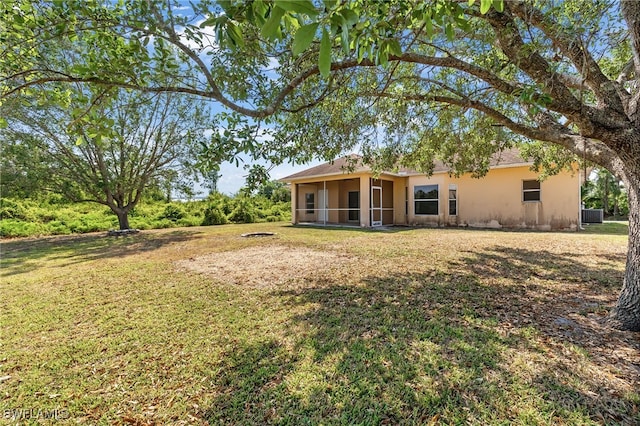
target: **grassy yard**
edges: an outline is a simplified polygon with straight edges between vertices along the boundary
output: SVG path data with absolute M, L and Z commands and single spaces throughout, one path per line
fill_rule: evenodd
M 269 223 L 151 231 L 117 239 L 98 234 L 6 241 L 2 245 L 0 340 L 0 405 L 6 418 L 8 410 L 60 410 L 72 424 L 364 424 L 627 424 L 640 424 L 640 335 L 604 329 L 601 322 L 619 292 L 626 253 L 626 236 L 612 233 L 541 233 L 430 229 L 379 231 L 303 228 Z M 273 230 L 275 237 L 241 238 L 240 233 Z

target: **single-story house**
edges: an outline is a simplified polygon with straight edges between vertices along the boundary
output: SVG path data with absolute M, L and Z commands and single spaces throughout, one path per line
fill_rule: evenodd
M 292 209 L 292 223 L 297 224 L 344 225 L 367 227 L 389 225 L 430 226 L 450 226 L 552 230 L 577 230 L 580 225 L 581 202 L 580 191 L 580 174 L 577 168 L 572 172 L 565 171 L 539 182 L 539 174 L 531 170 L 532 162 L 521 158 L 519 150 L 513 149 L 496 155 L 492 160 L 489 171 L 483 178 L 473 178 L 469 173 L 456 178 L 444 164 L 436 164 L 432 176 L 406 169 L 395 172 L 384 172 L 376 176 L 353 154 L 291 175 L 281 179 L 291 185 Z M 355 165 L 348 171 L 348 164 Z

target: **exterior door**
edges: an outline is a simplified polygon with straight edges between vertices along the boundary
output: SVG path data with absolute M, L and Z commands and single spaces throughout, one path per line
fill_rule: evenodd
M 371 226 L 382 226 L 382 211 L 383 213 L 382 204 L 382 187 L 372 186 L 371 189 Z

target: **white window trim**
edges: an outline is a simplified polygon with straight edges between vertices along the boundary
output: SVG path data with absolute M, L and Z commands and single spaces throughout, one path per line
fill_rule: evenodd
M 453 190 L 456 191 L 456 197 L 453 199 L 450 198 L 449 192 L 447 193 L 448 197 L 448 201 L 447 205 L 448 213 L 449 216 L 457 216 L 458 214 L 458 191 L 457 184 L 449 184 L 449 191 Z M 451 201 L 455 201 L 455 214 L 451 214 L 450 208 L 451 202 Z
M 525 179 L 527 180 L 522 180 L 522 202 L 527 203 L 537 203 L 541 202 L 541 182 L 540 182 L 536 179 Z M 536 181 L 540 184 L 538 189 L 524 189 L 524 183 L 526 182 L 530 182 L 532 181 Z M 538 200 L 525 200 L 525 193 L 533 193 L 531 192 L 535 192 L 539 193 Z
M 438 216 L 440 213 L 440 206 L 439 199 L 440 195 L 439 184 L 426 184 L 422 185 L 414 185 L 413 189 L 414 197 L 414 215 L 419 216 Z M 415 198 L 416 187 L 420 187 L 421 186 L 435 186 L 438 192 L 438 198 L 425 199 L 419 198 Z M 423 201 L 435 201 L 437 204 L 437 214 L 417 213 L 416 202 L 420 202 Z

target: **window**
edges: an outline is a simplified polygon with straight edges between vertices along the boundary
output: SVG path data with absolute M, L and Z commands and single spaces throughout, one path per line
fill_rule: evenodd
M 438 215 L 439 211 L 438 198 L 439 196 L 438 185 L 423 185 L 423 186 L 414 186 L 414 192 L 415 214 L 418 215 Z
M 450 184 L 449 187 L 449 215 L 452 216 L 456 216 L 457 214 L 457 185 L 453 184 Z
M 527 202 L 532 201 L 541 201 L 540 181 L 536 180 L 524 180 L 523 183 L 523 201 Z
M 307 193 L 305 194 L 306 212 L 308 214 L 313 214 L 315 210 L 315 194 L 313 193 Z

